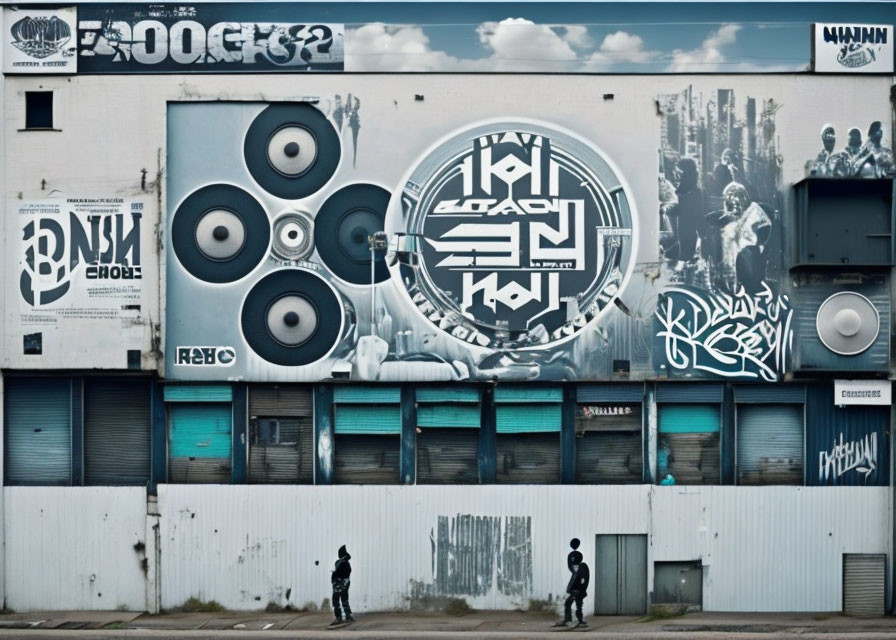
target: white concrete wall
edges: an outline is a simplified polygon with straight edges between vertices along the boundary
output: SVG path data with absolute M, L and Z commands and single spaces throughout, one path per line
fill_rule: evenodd
M 652 584 L 654 561 L 702 559 L 704 566 L 704 607 L 712 611 L 833 611 L 841 609 L 842 553 L 891 553 L 888 526 L 888 488 L 877 488 L 576 486 L 382 487 L 220 486 L 161 485 L 158 490 L 162 532 L 162 607 L 175 607 L 190 597 L 217 601 L 232 609 L 262 608 L 270 601 L 297 606 L 329 598 L 329 574 L 339 546 L 345 543 L 353 556 L 352 605 L 359 611 L 409 607 L 423 586 L 435 583 L 434 558 L 439 516 L 522 516 L 531 518 L 531 581 L 521 594 L 505 594 L 496 587 L 477 597 L 457 593 L 476 608 L 513 608 L 563 593 L 567 578 L 565 559 L 570 537 L 580 537 L 585 558 L 595 569 L 595 535 L 606 533 L 648 534 L 648 585 Z M 485 544 L 475 533 L 469 543 Z
M 394 187 L 414 161 L 439 138 L 482 119 L 531 118 L 546 120 L 586 136 L 602 148 L 630 184 L 639 215 L 637 263 L 656 262 L 658 246 L 656 153 L 660 143 L 660 121 L 655 100 L 659 94 L 679 92 L 691 85 L 706 95 L 719 88 L 734 88 L 738 98 L 774 99 L 781 107 L 776 116 L 776 135 L 783 160 L 783 184 L 802 179 L 806 161 L 815 157 L 820 148 L 819 131 L 824 121 L 836 123 L 841 148 L 848 126 L 866 127 L 873 119 L 889 123 L 889 76 L 859 77 L 799 75 L 701 76 L 423 75 L 284 74 L 280 75 L 172 75 L 41 77 L 11 76 L 5 80 L 3 129 L 5 134 L 6 214 L 23 201 L 48 198 L 109 197 L 145 199 L 142 308 L 139 322 L 72 320 L 60 331 L 45 333 L 43 355 L 23 356 L 18 279 L 22 251 L 20 231 L 13 216 L 7 215 L 3 282 L 6 290 L 0 368 L 125 368 L 123 339 L 144 351 L 143 368 L 152 370 L 158 364 L 153 349 L 164 305 L 163 260 L 155 250 L 163 240 L 156 225 L 163 217 L 166 158 L 166 104 L 170 101 L 274 101 L 319 96 L 322 105 L 347 92 L 360 97 L 362 112 L 357 167 L 344 160 L 326 189 L 306 200 L 312 208 L 340 186 L 361 180 Z M 20 131 L 24 126 L 24 94 L 30 90 L 54 90 L 55 131 Z M 630 287 L 620 295 L 629 308 L 638 308 L 640 287 Z M 141 188 L 141 170 L 147 170 L 146 186 Z M 614 100 L 604 100 L 601 95 L 613 93 Z
M 6 606 L 16 611 L 57 610 L 112 610 L 120 608 L 139 611 L 146 609 L 145 577 L 141 566 L 142 552 L 135 550 L 134 545 L 145 541 L 146 519 L 146 490 L 138 487 L 5 487 L 3 491 L 6 550 L 5 579 Z

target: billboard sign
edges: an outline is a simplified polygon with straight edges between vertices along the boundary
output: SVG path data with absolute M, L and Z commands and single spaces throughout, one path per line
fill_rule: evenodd
M 31 74 L 44 73 L 61 74 L 77 72 L 76 41 L 76 31 L 77 11 L 75 7 L 49 9 L 5 7 L 3 13 L 4 62 L 3 69 L 4 73 Z
M 893 73 L 894 69 L 893 25 L 841 24 L 815 23 L 813 27 L 813 68 L 815 72 L 832 73 Z
M 344 62 L 344 25 L 309 21 L 306 15 L 296 15 L 294 5 L 238 4 L 182 5 L 88 4 L 81 7 L 77 29 L 77 50 L 81 73 L 205 73 L 342 71 Z

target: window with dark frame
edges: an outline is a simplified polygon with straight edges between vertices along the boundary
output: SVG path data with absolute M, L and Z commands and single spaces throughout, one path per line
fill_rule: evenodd
M 25 129 L 53 129 L 53 91 L 28 91 L 25 93 L 26 107 Z

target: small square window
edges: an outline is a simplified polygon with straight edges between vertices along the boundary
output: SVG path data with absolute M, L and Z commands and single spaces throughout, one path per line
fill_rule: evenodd
M 53 129 L 53 91 L 30 91 L 25 93 L 26 103 L 26 116 L 25 129 Z

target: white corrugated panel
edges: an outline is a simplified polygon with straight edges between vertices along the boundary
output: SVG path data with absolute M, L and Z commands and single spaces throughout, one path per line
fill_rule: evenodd
M 267 486 L 159 485 L 163 609 L 175 607 L 191 597 L 217 601 L 233 609 L 261 609 L 270 601 L 298 606 L 331 598 L 329 575 L 339 546 L 345 543 L 352 556 L 351 604 L 358 611 L 408 608 L 415 598 L 434 593 L 440 585 L 453 584 L 475 609 L 526 607 L 530 598 L 543 599 L 562 592 L 568 579 L 566 559 L 569 538 L 581 537 L 586 561 L 593 562 L 595 533 L 647 533 L 649 486 Z M 489 547 L 494 562 L 456 562 L 480 543 Z M 453 545 L 451 558 L 443 553 L 442 536 Z M 450 564 L 455 570 L 447 577 L 443 570 Z M 477 590 L 477 580 L 491 587 Z M 471 532 L 473 545 L 463 542 Z
M 729 486 L 699 487 L 658 486 L 653 488 L 652 507 L 652 562 L 701 559 L 704 567 L 703 605 L 707 611 L 840 611 L 842 606 L 841 554 L 845 551 L 860 553 L 888 553 L 888 487 L 733 487 Z
M 6 574 L 6 606 L 16 611 L 59 610 L 108 610 L 123 609 L 141 611 L 146 609 L 146 584 L 141 565 L 144 553 L 133 547 L 139 542 L 145 543 L 146 521 L 146 489 L 141 487 L 4 487 L 4 507 Z

